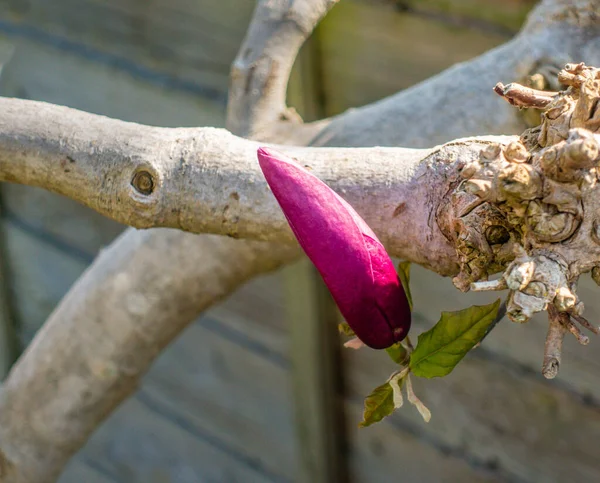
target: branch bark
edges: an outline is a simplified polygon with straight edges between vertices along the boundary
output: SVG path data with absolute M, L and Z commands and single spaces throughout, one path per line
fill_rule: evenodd
M 221 128 L 175 129 L 154 128 L 118 121 L 57 106 L 29 101 L 0 99 L 0 180 L 17 182 L 42 187 L 70 197 L 120 222 L 141 228 L 168 227 L 196 233 L 208 233 L 290 243 L 293 237 L 286 221 L 264 180 L 256 159 L 257 143 L 236 137 Z M 453 250 L 432 220 L 438 204 L 461 166 L 477 158 L 483 146 L 492 141 L 507 143 L 511 137 L 494 137 L 484 141 L 461 141 L 434 151 L 397 148 L 286 148 L 288 152 L 346 198 L 373 228 L 392 255 L 406 258 L 446 275 L 452 274 L 455 269 Z
M 138 381 L 161 350 L 202 311 L 230 293 L 261 270 L 273 270 L 295 254 L 295 250 L 280 246 L 270 266 L 265 266 L 266 251 L 274 248 L 263 243 L 222 242 L 221 237 L 184 234 L 174 230 L 133 231 L 123 235 L 97 258 L 55 310 L 11 372 L 2 389 L 0 401 L 0 482 L 53 482 L 67 461 L 108 414 L 137 388 Z M 191 264 L 187 254 L 196 251 L 199 243 L 207 255 L 201 265 Z M 177 273 L 164 273 L 165 264 L 180 267 Z M 231 244 L 238 244 L 233 262 L 231 256 Z M 178 293 L 176 302 L 164 294 Z M 99 307 L 108 307 L 104 310 L 94 310 Z
M 320 20 L 339 0 L 317 0 L 303 1 L 293 0 L 289 2 L 259 2 L 246 36 L 231 69 L 229 97 L 227 116 L 227 128 L 233 133 L 242 137 L 263 140 L 275 138 L 277 143 L 305 145 L 320 129 L 319 123 L 304 125 L 295 110 L 286 106 L 286 94 L 288 81 L 297 53 Z

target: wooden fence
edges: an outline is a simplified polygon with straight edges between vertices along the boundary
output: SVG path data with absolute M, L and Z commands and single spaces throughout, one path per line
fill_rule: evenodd
M 345 481 L 370 483 L 409 482 L 599 482 L 600 462 L 595 445 L 600 436 L 599 340 L 583 348 L 568 339 L 560 379 L 547 383 L 539 374 L 546 325 L 542 318 L 521 327 L 504 321 L 448 378 L 417 383 L 417 391 L 433 411 L 432 421 L 426 425 L 411 406 L 371 428 L 358 430 L 363 397 L 394 369 L 384 355 L 374 351 L 342 351 L 339 363 L 336 336 L 320 321 L 336 317 L 310 266 L 305 262 L 252 282 L 192 325 L 156 362 L 137 393 L 109 418 L 72 462 L 60 481 L 64 483 L 320 482 Z M 14 51 L 0 78 L 1 95 L 43 100 L 132 121 L 165 126 L 223 126 L 229 65 L 242 39 L 255 2 L 249 0 L 0 0 L 0 53 Z M 341 0 L 302 51 L 290 88 L 291 101 L 310 119 L 367 103 L 416 83 L 453 64 L 481 53 L 513 36 L 533 2 L 524 0 Z M 15 352 L 29 341 L 63 295 L 100 250 L 121 231 L 122 227 L 68 200 L 36 189 L 5 184 L 1 188 L 2 232 L 0 289 L 6 297 L 0 303 L 2 367 L 6 368 Z M 431 327 L 441 312 L 488 301 L 490 297 L 459 294 L 448 281 L 417 268 L 413 277 L 416 331 Z M 596 287 L 586 280 L 580 290 L 591 320 L 600 318 L 600 303 L 593 303 Z

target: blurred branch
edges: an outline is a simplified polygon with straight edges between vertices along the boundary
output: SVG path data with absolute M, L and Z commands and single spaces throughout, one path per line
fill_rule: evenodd
M 265 265 L 266 250 L 273 254 L 273 247 L 258 243 L 243 243 L 214 236 L 198 236 L 165 229 L 146 231 L 130 231 L 121 236 L 97 258 L 56 308 L 12 370 L 2 389 L 0 401 L 0 448 L 3 456 L 0 482 L 50 482 L 56 479 L 69 459 L 83 444 L 91 433 L 121 402 L 135 391 L 141 377 L 164 347 L 204 310 L 225 297 L 260 271 L 273 270 L 293 256 L 296 250 L 282 246 L 276 251 L 273 263 Z M 177 271 L 165 272 L 165 266 L 178 267 Z M 231 259 L 231 249 L 236 243 L 235 260 Z
M 232 133 L 247 138 L 264 140 L 271 139 L 280 144 L 290 144 L 303 145 L 321 129 L 318 123 L 303 125 L 300 117 L 294 109 L 286 107 L 286 93 L 291 70 L 298 52 L 319 22 L 339 0 L 293 0 L 289 2 L 277 2 L 267 1 L 259 2 L 246 36 L 231 69 L 228 110 L 227 115 L 227 127 Z

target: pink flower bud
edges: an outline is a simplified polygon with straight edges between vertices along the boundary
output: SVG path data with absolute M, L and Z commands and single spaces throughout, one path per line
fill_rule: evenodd
M 324 183 L 286 156 L 271 149 L 259 148 L 258 153 L 259 163 L 266 179 L 300 245 L 320 273 L 345 319 L 360 340 L 371 348 L 382 349 L 404 339 L 410 327 L 411 315 L 407 299 L 393 263 L 375 234 L 350 205 Z

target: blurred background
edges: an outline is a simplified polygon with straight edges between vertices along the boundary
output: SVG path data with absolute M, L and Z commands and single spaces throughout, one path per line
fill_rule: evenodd
M 600 340 L 584 348 L 567 338 L 560 377 L 548 383 L 539 375 L 547 322 L 541 317 L 521 327 L 506 320 L 445 379 L 417 381 L 415 390 L 434 415 L 427 425 L 410 404 L 372 428 L 358 429 L 364 397 L 395 369 L 384 352 L 340 350 L 334 327 L 329 303 L 308 264 L 303 262 L 254 281 L 190 326 L 158 359 L 136 393 L 111 416 L 72 461 L 60 481 L 66 483 L 327 482 L 380 483 L 395 482 L 600 482 L 600 459 L 595 446 L 600 439 Z M 230 66 L 243 37 L 256 2 L 249 0 L 0 0 L 0 95 L 52 102 L 117 118 L 160 126 L 223 126 Z M 290 85 L 289 100 L 308 120 L 331 115 L 382 98 L 507 41 L 519 30 L 533 0 L 342 0 L 323 21 L 300 55 Z M 94 256 L 125 228 L 68 200 L 33 188 L 2 184 L 1 193 L 0 343 L 2 376 Z M 436 323 L 440 312 L 489 302 L 494 296 L 462 295 L 446 280 L 413 266 L 416 334 Z M 598 324 L 597 286 L 585 279 L 580 290 L 590 320 Z

